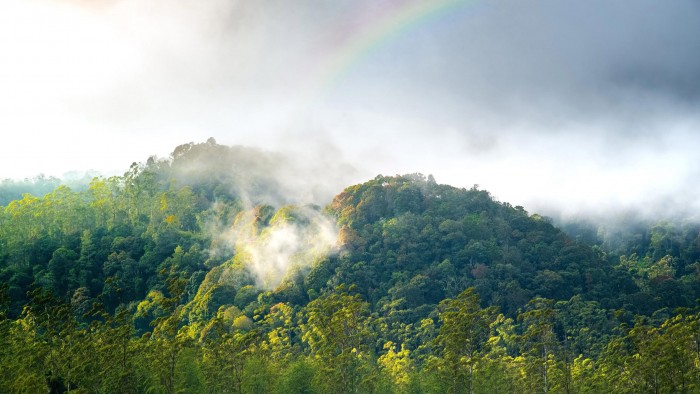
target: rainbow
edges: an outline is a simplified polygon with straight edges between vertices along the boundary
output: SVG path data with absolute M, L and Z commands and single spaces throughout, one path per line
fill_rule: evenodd
M 353 32 L 344 40 L 338 44 L 338 49 L 332 52 L 321 63 L 317 72 L 313 73 L 317 78 L 315 82 L 319 85 L 312 89 L 316 100 L 323 100 L 328 94 L 349 71 L 360 63 L 371 54 L 401 35 L 435 20 L 458 11 L 471 3 L 475 3 L 475 0 L 403 0 L 390 7 L 387 7 L 379 12 L 376 17 Z

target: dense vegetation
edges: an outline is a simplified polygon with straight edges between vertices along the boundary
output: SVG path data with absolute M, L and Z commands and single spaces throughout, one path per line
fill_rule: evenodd
M 0 209 L 0 392 L 229 392 L 236 393 L 391 392 L 480 393 L 541 392 L 700 392 L 700 315 L 695 301 L 700 295 L 700 242 L 698 226 L 665 222 L 623 234 L 590 233 L 581 229 L 565 234 L 546 218 L 494 200 L 487 191 L 441 185 L 421 175 L 380 177 L 342 191 L 327 207 L 288 205 L 290 184 L 269 169 L 286 165 L 282 156 L 238 147 L 225 147 L 212 141 L 182 145 L 167 159 L 150 158 L 145 164 L 134 164 L 123 176 L 93 179 L 84 191 L 57 184 L 48 194 L 25 194 Z M 335 224 L 337 245 L 321 243 L 326 222 Z M 260 270 L 260 263 L 276 266 L 278 271 Z

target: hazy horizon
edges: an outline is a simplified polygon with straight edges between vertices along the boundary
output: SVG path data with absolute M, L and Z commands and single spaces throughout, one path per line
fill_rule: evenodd
M 354 168 L 352 178 L 358 183 L 374 176 L 420 172 L 434 175 L 438 182 L 466 188 L 478 184 L 499 199 L 534 210 L 562 210 L 569 213 L 626 207 L 688 212 L 699 209 L 700 132 L 700 3 L 690 0 L 663 3 L 650 0 L 626 1 L 432 1 L 408 0 L 311 2 L 205 0 L 197 2 L 154 0 L 13 0 L 0 4 L 0 122 L 5 141 L 0 147 L 0 179 L 47 175 L 60 176 L 70 171 L 124 172 L 133 161 L 144 161 L 150 156 L 166 157 L 178 145 L 214 137 L 220 144 L 249 146 L 298 156 L 313 163 L 301 178 L 342 188 L 348 176 L 316 178 L 313 168 Z

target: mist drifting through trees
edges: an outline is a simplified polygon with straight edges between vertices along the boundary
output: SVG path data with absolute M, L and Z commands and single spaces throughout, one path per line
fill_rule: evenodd
M 150 158 L 144 163 L 135 163 L 122 176 L 94 178 L 87 187 L 75 191 L 62 184 L 41 197 L 27 193 L 0 209 L 1 349 L 2 391 L 101 392 L 470 392 L 694 392 L 699 386 L 695 346 L 698 323 L 700 225 L 693 222 L 638 223 L 612 231 L 603 226 L 593 235 L 590 223 L 566 222 L 567 233 L 555 227 L 550 219 L 497 200 L 487 190 L 456 188 L 419 174 L 382 176 L 345 188 L 326 205 L 291 204 L 285 197 L 286 186 L 268 172 L 242 166 L 229 172 L 230 163 L 263 163 L 277 156 L 256 149 L 222 146 L 212 140 L 178 146 L 167 159 Z M 217 168 L 206 163 L 229 163 Z
M 0 392 L 114 393 L 700 393 L 700 204 L 700 132 L 700 4 L 695 0 L 608 0 L 534 1 L 422 0 L 246 1 L 224 0 L 9 0 L 0 2 L 0 348 Z

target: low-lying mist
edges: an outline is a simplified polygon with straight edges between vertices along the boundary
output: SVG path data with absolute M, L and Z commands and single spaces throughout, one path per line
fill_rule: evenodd
M 256 215 L 257 210 L 251 210 L 242 214 L 232 226 L 221 234 L 221 238 L 233 248 L 239 261 L 243 261 L 250 274 L 254 277 L 258 287 L 271 290 L 277 287 L 292 274 L 310 269 L 313 262 L 326 257 L 336 252 L 338 231 L 333 221 L 318 210 L 310 207 L 292 207 L 288 206 L 281 209 L 270 219 L 269 224 L 263 226 L 258 222 L 262 219 Z
M 352 167 L 324 159 L 297 156 L 247 147 L 219 145 L 211 138 L 205 142 L 178 145 L 168 158 L 160 159 L 152 157 L 144 171 L 154 171 L 157 176 L 165 177 L 170 184 L 208 191 L 206 197 L 211 204 L 207 218 L 202 220 L 201 225 L 214 241 L 213 256 L 221 249 L 233 251 L 234 260 L 241 263 L 254 279 L 257 287 L 272 290 L 296 273 L 303 273 L 316 261 L 335 253 L 338 233 L 334 220 L 323 213 L 323 207 L 348 184 L 341 184 L 356 173 Z

